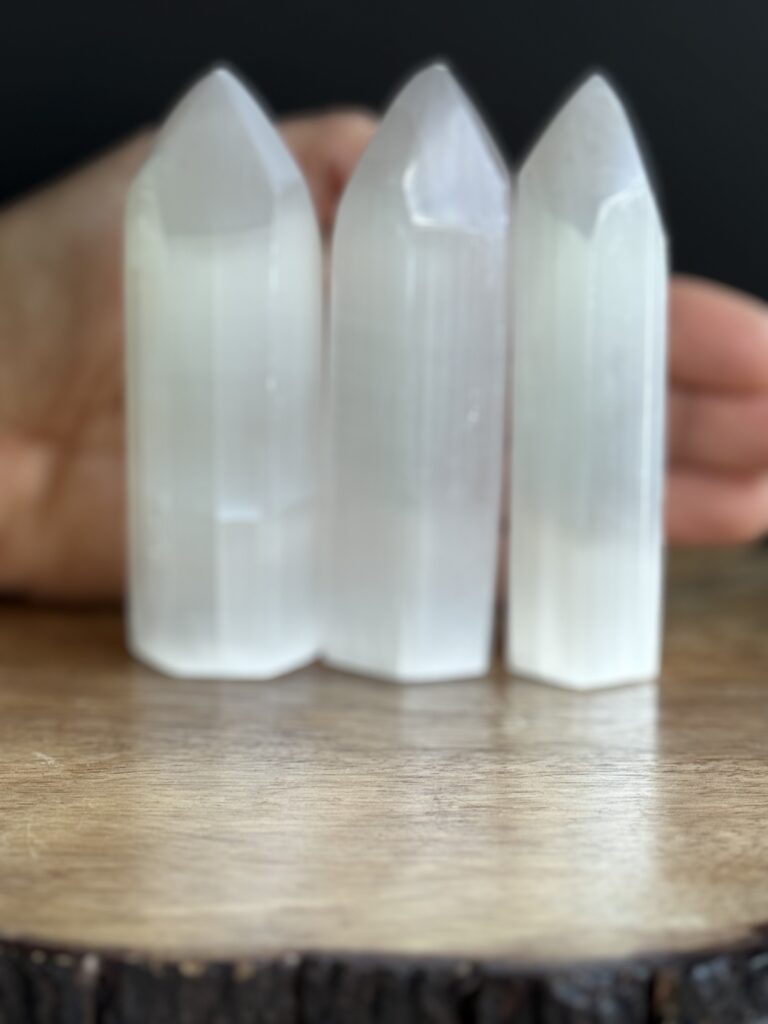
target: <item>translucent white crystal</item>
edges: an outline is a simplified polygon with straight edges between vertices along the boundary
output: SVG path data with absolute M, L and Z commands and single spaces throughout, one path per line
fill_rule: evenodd
M 477 113 L 449 72 L 438 65 L 416 75 L 395 99 L 342 198 L 333 245 L 329 529 L 324 653 L 329 662 L 362 672 L 408 681 L 476 675 L 487 668 L 491 636 L 499 507 L 505 362 L 509 210 L 509 178 Z
M 321 323 L 319 238 L 311 202 L 301 174 L 273 126 L 243 85 L 227 70 L 216 70 L 197 84 L 174 109 L 130 191 L 126 224 L 126 277 L 130 539 L 129 641 L 134 653 L 163 670 L 185 676 L 272 676 L 312 659 L 317 647 L 315 552 L 317 398 Z
M 515 338 L 512 399 L 513 429 L 509 618 L 506 655 L 510 669 L 569 687 L 586 688 L 655 677 L 659 666 L 661 605 L 667 265 L 664 232 L 633 132 L 618 98 L 602 77 L 588 80 L 552 121 L 525 164 L 520 175 L 517 233 Z

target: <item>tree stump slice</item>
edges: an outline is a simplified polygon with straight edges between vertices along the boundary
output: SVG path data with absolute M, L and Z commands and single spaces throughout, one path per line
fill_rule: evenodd
M 677 555 L 671 566 L 665 670 L 661 683 L 579 695 L 509 678 L 499 669 L 485 680 L 403 688 L 314 667 L 274 682 L 175 681 L 163 678 L 127 657 L 117 610 L 52 611 L 7 604 L 0 615 L 0 1022 L 6 1024 L 563 1024 L 766 1022 L 768 1010 L 768 550 Z

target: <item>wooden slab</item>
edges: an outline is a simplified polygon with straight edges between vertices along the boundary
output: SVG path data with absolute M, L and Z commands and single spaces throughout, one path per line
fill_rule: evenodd
M 313 668 L 271 683 L 171 681 L 131 661 L 124 652 L 117 612 L 54 612 L 8 605 L 0 609 L 0 962 L 0 1020 L 167 1021 L 395 1021 L 492 1022 L 534 1020 L 707 1020 L 719 998 L 734 1021 L 768 1015 L 768 743 L 768 551 L 679 556 L 673 565 L 665 675 L 660 687 L 636 686 L 586 696 L 495 675 L 483 681 L 403 688 Z

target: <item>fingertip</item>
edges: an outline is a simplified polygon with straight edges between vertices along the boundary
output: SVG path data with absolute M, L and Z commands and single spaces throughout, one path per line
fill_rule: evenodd
M 675 277 L 670 290 L 670 369 L 673 380 L 682 386 L 715 392 L 749 393 L 768 390 L 768 306 L 760 299 L 724 285 L 692 277 Z
M 669 475 L 666 502 L 666 516 L 667 536 L 670 543 L 682 545 L 733 545 L 753 542 L 768 532 L 768 475 L 710 475 L 687 470 L 675 470 Z
M 361 107 L 328 111 L 325 116 L 333 120 L 337 129 L 353 136 L 369 138 L 377 128 L 378 120 L 373 112 Z
M 692 297 L 707 302 L 726 303 L 738 308 L 740 312 L 750 313 L 762 318 L 768 316 L 768 304 L 758 296 L 720 282 L 689 274 L 676 274 L 673 279 L 670 291 L 670 302 L 673 309 L 678 302 L 688 300 Z
M 331 228 L 340 197 L 354 169 L 376 128 L 376 119 L 364 109 L 335 110 L 306 116 L 299 116 L 283 121 L 280 127 L 286 142 L 301 166 L 313 196 L 322 230 L 326 234 Z
M 676 465 L 705 472 L 726 473 L 753 473 L 768 472 L 768 394 L 717 395 L 698 391 L 674 389 L 670 397 L 668 420 L 669 456 Z
M 325 151 L 338 169 L 348 173 L 358 161 L 376 130 L 376 121 L 372 116 L 362 110 L 328 113 L 323 134 L 323 144 Z

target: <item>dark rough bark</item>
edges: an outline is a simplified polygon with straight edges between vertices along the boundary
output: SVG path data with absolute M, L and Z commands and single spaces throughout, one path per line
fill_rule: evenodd
M 725 953 L 643 958 L 635 961 L 575 966 L 571 968 L 461 961 L 427 958 L 290 954 L 280 958 L 227 963 L 163 962 L 126 955 L 48 950 L 12 943 L 0 944 L 0 1024 L 766 1024 L 768 1020 L 768 938 L 760 943 Z

